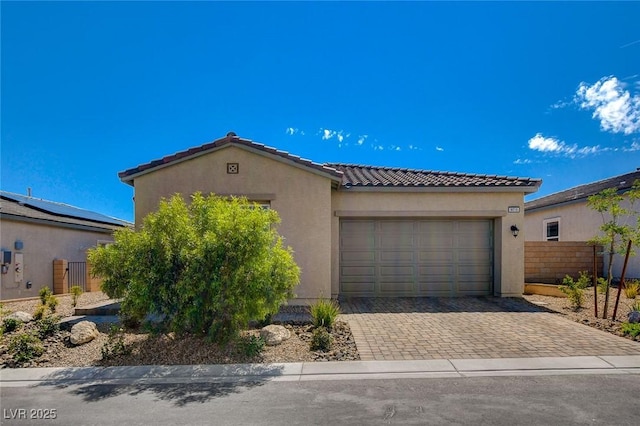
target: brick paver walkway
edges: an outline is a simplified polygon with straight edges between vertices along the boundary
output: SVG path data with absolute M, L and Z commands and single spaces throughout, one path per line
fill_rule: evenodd
M 568 320 L 522 300 L 482 297 L 478 298 L 411 298 L 381 299 L 357 298 L 341 301 L 342 313 L 340 319 L 349 323 L 362 360 L 389 360 L 481 358 L 583 356 L 594 355 L 640 355 L 640 342 L 635 342 Z

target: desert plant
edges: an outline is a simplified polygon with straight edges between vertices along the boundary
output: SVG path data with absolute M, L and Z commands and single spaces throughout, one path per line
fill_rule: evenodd
M 40 339 L 44 339 L 47 337 L 51 336 L 56 333 L 59 329 L 59 323 L 60 317 L 51 315 L 53 316 L 46 316 L 42 317 L 38 322 L 37 320 L 38 335 Z
M 33 314 L 34 319 L 36 320 L 40 320 L 41 319 L 46 315 L 47 307 L 46 305 L 39 305 L 35 310 Z
M 52 295 L 47 299 L 46 305 L 52 313 L 56 312 L 57 307 L 59 303 L 58 298 Z
M 309 307 L 312 318 L 313 324 L 316 327 L 324 327 L 331 329 L 337 317 L 340 313 L 340 308 L 337 302 L 332 299 L 320 299 Z
M 15 318 L 5 318 L 3 321 L 3 325 L 2 327 L 4 332 L 9 333 L 14 331 L 18 329 L 22 323 L 21 321 Z
M 72 307 L 76 307 L 78 299 L 83 292 L 82 288 L 77 285 L 73 285 L 69 290 L 72 296 Z
M 637 296 L 639 292 L 640 288 L 640 281 L 638 280 L 632 280 L 625 282 L 624 293 L 625 291 L 625 296 L 629 299 L 635 299 Z
M 636 311 L 640 312 L 640 301 L 636 301 L 631 307 L 631 311 Z
M 39 294 L 40 299 L 42 305 L 46 305 L 49 299 L 52 295 L 52 292 L 48 287 L 44 287 L 40 289 Z
M 640 335 L 640 323 L 630 323 L 626 322 L 621 324 L 621 329 L 624 335 L 629 335 L 634 338 Z
M 12 338 L 8 346 L 8 351 L 13 357 L 14 361 L 21 363 L 27 362 L 37 357 L 41 356 L 44 352 L 44 348 L 40 339 L 35 335 L 28 333 L 21 333 Z
M 263 351 L 265 344 L 264 339 L 258 336 L 252 335 L 238 337 L 236 343 L 237 347 L 242 354 L 248 357 L 252 358 L 258 355 Z
M 317 351 L 317 350 L 326 352 L 330 349 L 332 342 L 332 336 L 325 327 L 321 326 L 314 329 L 310 345 L 311 350 Z
M 147 215 L 140 230 L 121 229 L 114 233 L 114 244 L 89 250 L 89 257 L 93 273 L 103 278 L 102 290 L 111 298 L 122 298 L 121 311 L 138 318 L 143 318 L 150 314 L 160 316 L 175 332 L 188 332 L 207 336 L 219 343 L 225 343 L 235 338 L 251 319 L 263 318 L 270 313 L 275 314 L 283 303 L 293 296 L 293 288 L 298 284 L 300 271 L 294 260 L 290 249 L 285 248 L 273 225 L 279 222 L 278 214 L 274 210 L 254 208 L 246 199 L 217 197 L 213 195 L 206 197 L 197 192 L 189 205 L 179 194 L 161 201 L 158 211 Z
M 607 292 L 608 286 L 608 281 L 606 278 L 602 277 L 598 277 L 597 280 L 597 290 L 599 294 L 604 294 Z
M 581 271 L 578 280 L 574 281 L 574 279 L 568 275 L 563 279 L 563 285 L 559 286 L 560 290 L 567 295 L 573 309 L 577 310 L 581 308 L 584 300 L 584 290 L 589 284 L 591 280 L 589 274 L 585 271 Z
M 116 325 L 112 325 L 110 328 L 107 342 L 104 343 L 101 351 L 102 359 L 105 360 L 113 358 L 131 353 L 131 348 L 126 345 L 124 335 L 124 329 Z

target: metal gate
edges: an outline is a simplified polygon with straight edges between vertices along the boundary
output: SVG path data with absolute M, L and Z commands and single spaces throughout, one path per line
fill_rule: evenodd
M 74 286 L 80 286 L 80 287 L 84 293 L 86 290 L 86 262 L 68 262 L 67 273 L 68 271 L 68 283 L 69 289 Z

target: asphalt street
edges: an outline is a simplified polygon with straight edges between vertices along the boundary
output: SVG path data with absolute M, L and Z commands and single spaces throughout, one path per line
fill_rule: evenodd
M 356 425 L 393 424 L 523 425 L 637 425 L 640 417 L 640 374 L 583 374 L 491 377 L 397 378 L 392 379 L 279 381 L 268 378 L 220 382 L 195 382 L 141 383 L 132 380 L 119 383 L 62 382 L 55 384 L 38 383 L 21 386 L 3 386 L 0 390 L 3 425 L 263 425 L 352 424 Z

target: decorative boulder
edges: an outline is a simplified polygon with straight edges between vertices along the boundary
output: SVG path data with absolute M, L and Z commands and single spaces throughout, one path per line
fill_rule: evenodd
M 88 321 L 81 321 L 73 326 L 71 329 L 71 333 L 70 340 L 72 344 L 77 345 L 81 345 L 89 342 L 98 336 L 99 332 L 97 328 L 95 323 Z
M 631 323 L 640 323 L 640 311 L 630 311 L 628 315 L 628 322 Z
M 21 311 L 17 311 L 7 316 L 7 318 L 10 318 L 15 319 L 24 323 L 30 322 L 34 320 L 34 316 L 26 312 Z
M 285 340 L 290 339 L 290 331 L 283 326 L 279 325 L 269 325 L 262 328 L 260 332 L 260 337 L 265 341 L 266 345 L 271 346 L 279 345 Z

